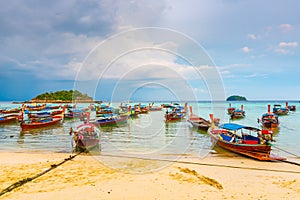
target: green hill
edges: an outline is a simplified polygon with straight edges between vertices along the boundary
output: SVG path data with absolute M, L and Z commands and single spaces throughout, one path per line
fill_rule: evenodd
M 235 95 L 229 97 L 225 100 L 228 101 L 247 101 L 246 97 Z
M 67 90 L 63 90 L 59 91 L 53 92 L 48 92 L 41 94 L 38 95 L 32 99 L 31 98 L 31 102 L 70 102 L 74 100 L 75 102 L 75 100 L 80 102 L 81 101 L 93 101 L 93 98 L 88 96 L 87 94 L 83 94 L 79 91 L 77 90 L 73 90 L 65 91 Z

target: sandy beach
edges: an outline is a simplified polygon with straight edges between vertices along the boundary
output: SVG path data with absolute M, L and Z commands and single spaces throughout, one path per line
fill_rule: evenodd
M 13 199 L 29 199 L 105 199 L 298 199 L 300 195 L 300 166 L 279 162 L 261 162 L 241 157 L 224 157 L 210 156 L 203 159 L 184 157 L 176 162 L 172 162 L 152 171 L 147 170 L 143 173 L 143 167 L 160 165 L 162 161 L 144 160 L 131 158 L 125 159 L 114 157 L 108 157 L 112 162 L 122 162 L 124 168 L 114 168 L 106 164 L 107 157 L 102 160 L 89 155 L 82 154 L 56 167 L 39 177 L 1 196 L 4 200 Z M 16 182 L 25 178 L 33 177 L 70 157 L 71 154 L 57 153 L 10 153 L 0 152 L 0 159 L 1 166 L 0 175 L 0 187 L 1 191 Z M 139 173 L 129 168 L 135 169 L 139 168 Z

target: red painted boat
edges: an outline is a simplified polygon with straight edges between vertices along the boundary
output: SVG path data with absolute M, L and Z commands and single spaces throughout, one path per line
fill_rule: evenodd
M 49 117 L 58 118 L 62 118 L 62 115 L 63 117 L 65 111 L 65 107 L 62 108 L 64 109 L 51 111 L 40 112 L 42 111 L 36 112 L 32 112 L 28 114 L 28 117 L 31 118 L 45 118 Z
M 162 110 L 162 106 L 158 106 L 154 105 L 154 101 L 151 105 L 149 103 L 149 111 L 161 111 Z
M 4 116 L 0 117 L 0 124 L 10 123 L 17 122 L 17 120 L 19 116 L 20 115 L 6 115 L 8 116 Z
M 95 122 L 93 123 L 100 126 L 115 126 L 121 124 L 126 123 L 128 119 L 128 116 L 126 115 L 104 115 L 102 116 L 97 118 Z
M 140 103 L 136 104 L 138 105 L 134 105 L 135 111 L 136 112 L 139 114 L 147 114 L 149 111 L 150 105 L 145 106 L 147 105 L 143 105 Z
M 168 122 L 174 122 L 182 120 L 186 115 L 187 111 L 187 104 L 186 102 L 184 107 L 183 107 L 178 104 L 177 104 L 173 106 L 168 107 L 166 111 L 165 117 L 165 121 Z M 172 109 L 169 112 L 168 108 Z
M 231 112 L 230 117 L 231 115 L 231 119 L 240 119 L 245 117 L 245 114 L 244 107 L 242 104 L 240 109 L 235 109 L 232 111 Z
M 235 110 L 235 108 L 231 106 L 231 103 L 230 103 L 228 108 L 227 109 L 228 114 L 231 115 Z
M 41 128 L 48 127 L 54 125 L 60 124 L 62 122 L 63 118 L 57 117 L 59 118 L 50 118 L 38 121 L 32 121 L 28 122 L 22 121 L 20 125 L 22 130 L 27 130 Z
M 246 126 L 230 123 L 220 125 L 216 130 L 213 126 L 208 132 L 212 140 L 212 142 L 223 148 L 239 154 L 240 154 L 259 160 L 269 161 L 276 160 L 286 160 L 286 158 L 278 156 L 271 154 L 271 150 L 272 132 L 268 130 L 261 130 L 254 127 Z M 257 133 L 257 136 L 254 136 L 253 133 Z
M 71 128 L 70 133 L 70 135 L 73 134 L 73 140 L 75 144 L 75 151 L 88 151 L 94 148 L 95 147 L 99 146 L 100 138 L 101 133 L 97 126 L 97 125 L 90 123 L 89 118 L 90 118 L 90 114 L 88 113 L 84 113 L 84 114 L 86 118 L 86 122 L 83 124 L 77 127 L 77 128 L 74 132 Z
M 260 121 L 263 127 L 268 128 L 278 128 L 279 124 L 280 124 L 279 120 L 278 115 L 274 114 L 275 113 L 270 112 L 270 105 L 268 105 L 268 112 L 262 115 L 261 119 L 258 119 L 258 121 Z
M 21 109 L 20 111 L 20 108 L 16 108 L 12 109 L 2 110 L 0 112 L 2 114 L 9 114 L 16 113 L 20 113 Z
M 283 107 L 279 104 L 274 104 L 273 109 L 273 113 L 279 115 L 285 115 L 289 114 L 289 110 L 288 105 L 285 107 Z
M 46 104 L 41 104 L 43 105 L 31 106 L 27 105 L 23 105 L 23 107 L 25 110 L 34 111 L 38 111 L 42 110 L 46 108 Z

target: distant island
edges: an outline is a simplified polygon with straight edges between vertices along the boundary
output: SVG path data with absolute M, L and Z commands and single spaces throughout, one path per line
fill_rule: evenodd
M 64 90 L 60 90 L 62 91 L 51 92 L 53 91 L 40 94 L 30 100 L 29 102 L 34 103 L 60 103 L 79 102 L 83 102 L 81 103 L 90 102 L 95 102 L 92 97 L 91 97 L 86 94 L 84 94 L 77 90 L 70 90 L 68 91 Z
M 247 101 L 246 97 L 235 95 L 229 97 L 225 100 L 228 101 Z

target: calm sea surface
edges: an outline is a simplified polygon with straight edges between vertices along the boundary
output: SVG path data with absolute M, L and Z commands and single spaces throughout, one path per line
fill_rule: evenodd
M 162 111 L 153 111 L 148 114 L 141 114 L 137 119 L 131 119 L 125 124 L 118 127 L 113 127 L 101 128 L 101 152 L 108 153 L 112 153 L 149 156 L 154 155 L 164 155 L 162 156 L 183 154 L 201 157 L 206 156 L 210 151 L 219 154 L 227 154 L 224 151 L 213 147 L 208 134 L 193 129 L 186 120 L 174 123 L 165 123 L 164 118 L 165 110 Z M 72 136 L 69 135 L 70 128 L 75 128 L 82 123 L 80 120 L 66 120 L 60 125 L 47 128 L 27 131 L 21 131 L 19 123 L 0 125 L 0 151 L 19 152 L 33 152 L 37 151 L 48 152 L 72 152 Z M 294 157 L 278 149 L 283 149 L 297 155 L 300 155 L 300 103 L 297 101 L 290 101 L 288 105 L 296 105 L 299 110 L 291 111 L 287 116 L 280 116 L 280 128 L 275 131 L 275 145 L 272 152 L 283 156 Z M 250 101 L 246 102 L 232 102 L 232 107 L 239 107 L 243 105 L 247 115 L 244 119 L 231 121 L 235 123 L 260 127 L 256 120 L 267 111 L 267 105 L 280 104 L 285 107 L 285 102 L 281 101 L 276 102 L 258 101 Z M 226 112 L 229 102 L 218 102 L 214 103 L 208 102 L 192 102 L 187 105 L 193 106 L 193 112 L 198 115 L 209 120 L 209 114 L 214 112 L 214 116 L 221 119 L 221 123 L 230 121 Z M 19 107 L 21 104 L 12 104 L 9 102 L 1 102 L 0 109 Z M 78 108 L 85 108 L 89 104 L 79 104 Z M 117 107 L 120 103 L 113 103 L 112 105 Z M 96 113 L 91 113 L 92 119 Z

